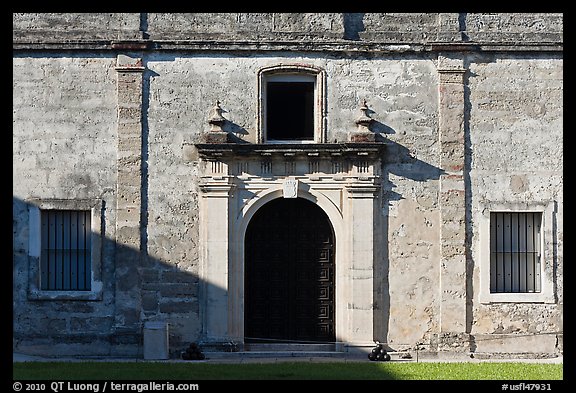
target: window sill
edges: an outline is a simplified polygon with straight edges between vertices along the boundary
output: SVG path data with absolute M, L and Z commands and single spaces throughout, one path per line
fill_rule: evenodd
M 306 140 L 280 140 L 270 139 L 262 143 L 267 144 L 308 144 L 319 143 L 312 139 Z
M 28 294 L 28 300 L 48 300 L 59 301 L 63 300 L 78 301 L 102 301 L 102 291 L 55 291 L 37 290 L 31 289 Z
M 480 298 L 480 304 L 506 303 L 555 303 L 553 296 L 550 296 L 543 293 L 489 293 L 491 294 L 486 294 Z

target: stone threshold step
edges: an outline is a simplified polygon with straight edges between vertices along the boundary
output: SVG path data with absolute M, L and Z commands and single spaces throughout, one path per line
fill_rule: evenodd
M 344 352 L 310 351 L 240 351 L 238 352 L 204 352 L 206 359 L 215 359 L 238 358 L 267 358 L 290 357 L 343 357 L 349 355 Z
M 281 343 L 248 343 L 244 345 L 244 350 L 247 352 L 258 351 L 262 352 L 275 351 L 287 351 L 291 352 L 302 351 L 317 352 L 324 351 L 333 352 L 336 350 L 336 346 L 333 344 L 303 344 Z
M 364 360 L 369 361 L 367 354 L 361 353 L 357 353 L 330 351 L 250 351 L 228 352 L 217 351 L 213 352 L 204 352 L 206 359 L 243 359 L 260 358 L 264 359 L 279 358 L 343 358 Z M 406 352 L 388 352 L 391 357 L 391 360 L 401 360 L 406 361 L 415 360 L 415 358 L 406 358 Z

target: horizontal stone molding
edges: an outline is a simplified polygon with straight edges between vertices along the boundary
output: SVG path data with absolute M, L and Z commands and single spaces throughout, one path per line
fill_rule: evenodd
M 318 158 L 327 158 L 340 157 L 351 158 L 374 159 L 380 157 L 384 152 L 386 145 L 384 142 L 368 142 L 366 143 L 326 143 L 294 144 L 197 144 L 195 145 L 201 158 L 209 159 L 209 158 L 236 157 L 243 157 L 254 158 L 261 157 L 286 159 L 286 157 L 301 158 L 317 157 Z
M 202 191 L 204 197 L 229 197 L 232 193 L 235 188 L 235 184 L 223 183 L 211 182 L 209 183 L 201 183 L 199 186 L 200 191 Z
M 181 50 L 194 52 L 199 51 L 242 51 L 259 52 L 284 50 L 291 51 L 327 52 L 340 54 L 345 53 L 351 54 L 358 53 L 378 53 L 382 54 L 397 53 L 456 52 L 563 52 L 563 42 L 509 43 L 421 43 L 399 44 L 361 42 L 363 43 L 341 41 L 333 42 L 315 42 L 257 41 L 186 41 L 156 41 L 150 40 L 144 49 L 137 49 L 141 51 L 168 51 Z M 127 43 L 123 43 L 121 47 L 112 40 L 94 40 L 47 42 L 27 40 L 13 40 L 13 51 L 76 50 L 83 50 L 106 51 L 130 50 Z
M 364 184 L 361 182 L 348 185 L 345 188 L 348 193 L 349 198 L 354 199 L 369 198 L 373 198 L 377 196 L 381 186 L 374 184 Z
M 462 84 L 464 75 L 467 70 L 465 69 L 437 69 L 440 76 L 440 83 L 453 83 Z

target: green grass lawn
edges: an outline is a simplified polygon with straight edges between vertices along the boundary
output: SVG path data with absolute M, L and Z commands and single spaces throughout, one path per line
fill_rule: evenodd
M 181 380 L 340 380 L 533 380 L 563 380 L 563 364 L 528 363 L 443 363 L 425 362 L 421 363 L 409 362 L 334 362 L 330 363 L 300 362 L 230 364 L 196 363 L 129 362 L 25 362 L 13 364 L 13 380 L 22 380 Z

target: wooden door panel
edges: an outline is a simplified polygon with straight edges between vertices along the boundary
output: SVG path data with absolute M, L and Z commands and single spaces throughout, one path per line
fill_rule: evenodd
M 279 199 L 271 202 L 261 208 L 255 215 L 246 232 L 245 255 L 245 334 L 247 342 L 261 341 L 265 342 L 282 341 L 335 341 L 334 326 L 334 238 L 328 218 L 319 207 L 308 201 L 300 199 Z

